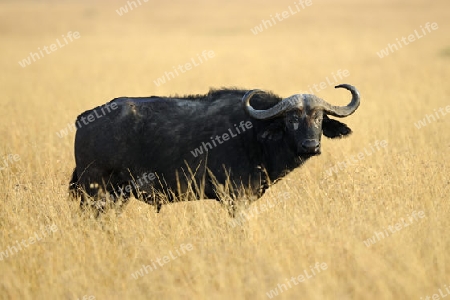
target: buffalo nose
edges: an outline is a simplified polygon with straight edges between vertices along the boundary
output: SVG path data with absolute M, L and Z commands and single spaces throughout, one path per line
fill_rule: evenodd
M 313 139 L 307 139 L 302 142 L 302 148 L 308 151 L 309 152 L 317 152 L 319 149 L 319 145 L 320 145 L 318 141 Z

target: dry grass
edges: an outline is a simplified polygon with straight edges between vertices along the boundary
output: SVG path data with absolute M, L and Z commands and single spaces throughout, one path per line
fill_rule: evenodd
M 316 276 L 281 293 L 276 299 L 420 299 L 450 285 L 449 189 L 450 185 L 450 114 L 418 130 L 413 123 L 450 104 L 449 1 L 313 1 L 313 5 L 257 35 L 249 30 L 271 15 L 286 10 L 294 1 L 247 1 L 196 1 L 143 2 L 142 6 L 120 17 L 115 10 L 127 2 L 49 1 L 0 2 L 0 84 L 1 96 L 0 159 L 9 154 L 18 154 L 21 159 L 1 171 L 0 252 L 40 232 L 42 226 L 56 225 L 57 231 L 0 262 L 0 299 L 81 299 L 85 295 L 101 299 L 268 299 L 266 293 L 319 262 L 325 262 L 328 268 Z M 77 203 L 67 201 L 67 184 L 74 166 L 73 149 L 74 133 L 62 138 L 55 135 L 81 112 L 121 95 L 134 96 L 203 93 L 210 87 L 234 86 L 272 90 L 285 97 L 322 81 L 339 69 L 347 69 L 351 75 L 342 81 L 359 87 L 363 103 L 356 113 L 344 121 L 355 131 L 349 139 L 323 142 L 323 153 L 276 184 L 255 206 L 287 196 L 285 200 L 239 226 L 233 227 L 225 209 L 213 201 L 201 201 L 164 206 L 159 216 L 150 206 L 132 201 L 120 218 L 111 213 L 96 221 L 79 215 Z M 398 38 L 409 35 L 428 22 L 438 22 L 439 29 L 380 60 L 376 53 Z M 81 38 L 23 68 L 17 63 L 39 47 L 49 45 L 69 31 L 80 31 Z M 159 87 L 152 82 L 178 64 L 184 64 L 203 50 L 214 50 L 215 57 Z M 363 150 L 377 140 L 387 140 L 388 147 L 327 178 L 325 173 L 328 168 Z M 363 243 L 367 239 L 415 212 L 424 211 L 425 217 L 368 247 Z M 181 244 L 193 246 L 192 250 L 136 280 L 130 274 L 179 248 Z M 346 104 L 349 94 L 329 87 L 315 94 L 334 103 Z

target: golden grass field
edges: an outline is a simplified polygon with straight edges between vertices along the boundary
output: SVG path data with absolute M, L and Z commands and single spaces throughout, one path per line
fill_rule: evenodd
M 250 29 L 295 5 L 293 1 L 140 1 L 142 5 L 120 16 L 116 11 L 127 1 L 0 1 L 0 89 L 2 93 L 0 116 L 0 252 L 9 252 L 0 261 L 0 299 L 269 299 L 270 290 L 284 288 L 275 299 L 442 299 L 450 288 L 450 159 L 450 2 L 446 0 L 426 1 L 312 0 L 312 4 L 256 35 Z M 355 131 L 348 139 L 322 141 L 322 155 L 313 158 L 273 186 L 250 210 L 269 202 L 278 204 L 250 218 L 240 226 L 233 226 L 225 208 L 215 201 L 186 202 L 163 206 L 160 215 L 150 206 L 133 199 L 120 216 L 111 211 L 97 220 L 80 214 L 77 202 L 68 200 L 68 183 L 75 164 L 73 152 L 74 132 L 60 138 L 56 133 L 74 123 L 78 114 L 117 97 L 206 93 L 210 87 L 238 87 L 270 90 L 284 97 L 303 91 L 332 77 L 339 70 L 347 70 L 350 75 L 337 83 L 348 83 L 358 87 L 362 96 L 361 105 L 354 115 L 342 120 Z M 215 57 L 158 87 L 153 81 L 179 64 L 185 64 L 204 50 L 213 50 Z M 79 37 L 25 67 L 18 65 L 27 55 L 53 43 L 69 32 L 79 32 Z M 428 22 L 438 24 L 438 28 L 381 59 L 377 54 L 380 50 L 421 29 Z M 330 176 L 325 171 L 384 139 L 386 147 Z M 314 94 L 334 104 L 348 104 L 350 93 L 327 86 Z M 326 269 L 300 283 L 287 280 L 310 271 L 316 262 L 326 264 Z M 131 276 L 145 265 L 152 265 L 165 256 L 170 259 L 137 279 Z M 439 114 L 440 118 L 419 129 L 414 124 L 428 115 Z M 368 246 L 363 241 L 389 230 L 391 234 Z M 27 246 L 18 247 L 22 240 L 28 241 Z

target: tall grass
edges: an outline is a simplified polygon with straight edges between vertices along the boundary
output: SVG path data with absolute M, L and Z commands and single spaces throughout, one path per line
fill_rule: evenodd
M 47 1 L 7 1 L 0 3 L 0 88 L 2 92 L 0 115 L 0 165 L 5 167 L 4 158 L 16 153 L 20 158 L 0 171 L 0 252 L 10 251 L 0 262 L 0 299 L 123 299 L 267 299 L 269 291 L 279 289 L 277 299 L 418 299 L 445 291 L 450 282 L 449 192 L 450 188 L 450 115 L 442 116 L 419 130 L 414 124 L 440 108 L 450 106 L 449 57 L 441 54 L 447 50 L 450 24 L 448 1 L 375 2 L 367 1 L 314 1 L 311 6 L 255 36 L 251 31 L 261 20 L 284 10 L 294 2 L 240 1 L 151 1 L 120 17 L 115 11 L 127 2 Z M 68 201 L 68 183 L 74 166 L 73 147 L 74 132 L 60 138 L 56 133 L 74 121 L 79 113 L 120 96 L 137 96 L 205 93 L 210 87 L 233 86 L 271 90 L 282 96 L 288 96 L 320 82 L 339 68 L 351 74 L 344 79 L 362 92 L 361 106 L 355 114 L 342 120 L 355 131 L 348 139 L 322 141 L 322 155 L 315 157 L 270 188 L 263 198 L 250 206 L 247 216 L 240 226 L 233 223 L 224 208 L 215 201 L 186 202 L 163 206 L 158 215 L 153 208 L 133 200 L 121 215 L 110 212 L 97 219 L 81 214 L 77 202 Z M 381 59 L 375 54 L 389 43 L 408 34 L 426 22 L 437 22 L 440 29 Z M 23 68 L 17 62 L 70 31 L 79 31 L 80 38 Z M 214 50 L 215 57 L 158 87 L 153 81 L 163 74 L 188 61 L 204 50 Z M 377 140 L 387 140 L 388 146 L 330 176 L 325 171 Z M 348 103 L 348 94 L 330 86 L 315 94 L 339 106 Z M 309 270 L 317 263 L 326 263 L 326 269 L 298 284 L 287 282 Z M 135 280 L 132 274 L 154 263 L 158 266 Z M 411 216 L 422 211 L 425 217 L 404 224 Z M 253 210 L 265 203 L 277 203 L 266 210 Z M 367 247 L 365 241 L 375 236 L 376 242 Z M 189 244 L 193 250 L 176 253 Z

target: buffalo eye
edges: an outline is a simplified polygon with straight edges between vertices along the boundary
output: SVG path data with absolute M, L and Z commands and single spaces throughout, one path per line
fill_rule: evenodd
M 293 117 L 289 119 L 289 123 L 293 124 L 294 123 L 298 123 L 299 121 L 298 117 L 294 116 L 296 117 Z
M 318 111 L 314 111 L 316 112 L 313 112 L 311 117 L 313 121 L 315 126 L 318 127 L 322 121 L 323 114 L 322 116 Z

